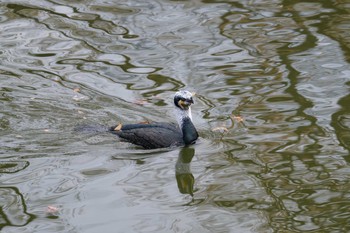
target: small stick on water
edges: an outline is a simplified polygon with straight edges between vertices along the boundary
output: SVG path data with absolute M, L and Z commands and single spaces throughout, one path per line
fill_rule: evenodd
M 150 124 L 151 122 L 147 120 L 146 121 L 140 122 L 138 123 L 141 124 Z

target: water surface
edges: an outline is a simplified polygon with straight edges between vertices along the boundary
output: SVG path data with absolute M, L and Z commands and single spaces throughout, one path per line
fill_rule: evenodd
M 349 93 L 350 59 L 349 40 L 350 6 L 342 1 L 165 1 L 97 1 L 1 1 L 0 10 L 0 100 L 0 228 L 2 232 L 259 232 L 349 232 L 350 198 L 350 97 Z M 120 122 L 125 123 L 147 121 L 173 121 L 172 95 L 181 88 L 197 92 L 193 109 L 193 119 L 201 137 L 197 144 L 186 148 L 147 151 L 117 140 L 114 135 L 77 133 L 72 129 L 79 124 L 115 125 Z

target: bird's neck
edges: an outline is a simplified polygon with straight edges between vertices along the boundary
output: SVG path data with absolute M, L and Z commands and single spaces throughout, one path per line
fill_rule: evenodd
M 192 120 L 191 108 L 188 108 L 188 110 L 184 110 L 179 108 L 176 108 L 175 111 L 177 121 L 180 128 L 181 130 L 185 121 L 185 119 L 189 119 L 191 122 Z
M 184 110 L 177 108 L 175 114 L 176 112 L 176 115 L 178 123 L 183 135 L 183 139 L 186 145 L 193 144 L 196 140 L 198 138 L 198 134 L 196 129 L 192 122 L 192 118 L 191 109 L 189 108 L 188 110 Z

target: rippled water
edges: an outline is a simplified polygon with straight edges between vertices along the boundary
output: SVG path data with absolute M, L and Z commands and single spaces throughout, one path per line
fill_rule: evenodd
M 350 202 L 350 97 L 349 92 L 350 62 L 350 5 L 344 1 L 165 1 L 97 1 L 12 1 L 1 1 L 0 29 L 0 107 L 0 226 L 1 232 L 254 232 L 349 232 Z M 144 150 L 117 140 L 114 135 L 104 134 L 93 135 L 74 132 L 73 128 L 80 124 L 96 124 L 111 125 L 149 120 L 174 121 L 172 111 L 172 97 L 175 91 L 184 88 L 197 93 L 193 110 L 193 118 L 201 137 L 195 146 L 170 150 Z

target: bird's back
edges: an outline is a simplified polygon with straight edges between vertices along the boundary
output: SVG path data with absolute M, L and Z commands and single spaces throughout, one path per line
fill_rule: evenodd
M 156 122 L 158 123 L 140 124 L 129 124 L 118 127 L 118 126 L 110 128 L 110 131 L 118 136 L 123 139 L 134 144 L 141 146 L 147 149 L 162 148 L 166 147 L 179 146 L 184 144 L 182 133 L 178 126 L 175 124 L 170 123 Z

